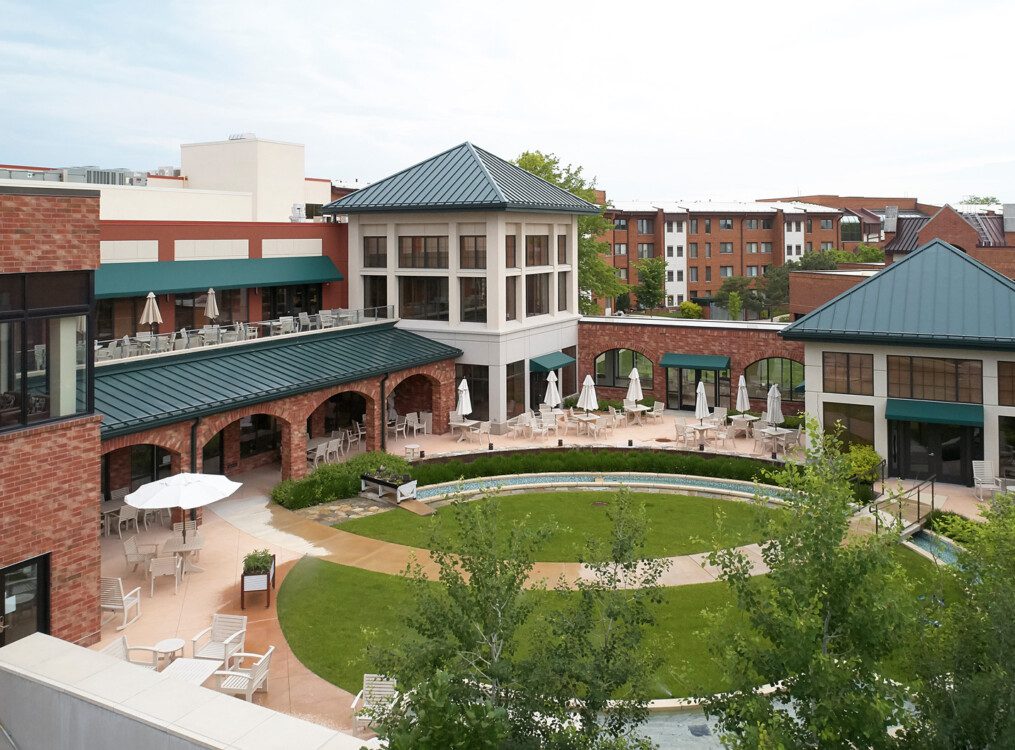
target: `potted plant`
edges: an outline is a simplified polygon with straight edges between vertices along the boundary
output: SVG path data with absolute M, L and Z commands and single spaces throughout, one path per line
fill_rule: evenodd
M 244 556 L 243 565 L 243 572 L 241 576 L 241 609 L 245 609 L 245 592 L 265 591 L 267 595 L 266 608 L 270 606 L 271 590 L 275 588 L 275 578 L 276 564 L 275 555 L 265 549 L 251 551 Z

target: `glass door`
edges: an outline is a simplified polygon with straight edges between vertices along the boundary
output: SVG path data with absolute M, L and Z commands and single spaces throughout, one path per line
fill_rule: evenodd
M 890 471 L 901 478 L 924 479 L 934 476 L 938 482 L 968 485 L 972 483 L 972 460 L 982 460 L 983 454 L 982 428 L 974 427 L 925 423 L 890 421 L 889 425 L 890 431 Z
M 36 632 L 49 633 L 48 592 L 48 557 L 39 557 L 0 570 L 0 593 L 2 597 L 3 606 L 0 618 L 0 647 L 4 646 Z

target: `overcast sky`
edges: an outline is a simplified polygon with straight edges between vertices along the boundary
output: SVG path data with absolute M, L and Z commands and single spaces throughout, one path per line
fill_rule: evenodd
M 746 199 L 806 193 L 913 195 L 929 201 L 956 201 L 973 192 L 1015 201 L 1015 98 L 1010 85 L 1015 2 L 938 1 L 822 2 L 505 2 L 313 2 L 85 2 L 0 0 L 0 163 L 63 166 L 89 164 L 140 169 L 179 163 L 179 143 L 221 139 L 237 131 L 305 144 L 308 176 L 372 181 L 467 139 L 508 159 L 529 148 L 548 151 L 585 168 L 614 199 Z

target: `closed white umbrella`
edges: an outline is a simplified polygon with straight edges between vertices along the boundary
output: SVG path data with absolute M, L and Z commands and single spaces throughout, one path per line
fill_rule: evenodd
M 463 417 L 471 414 L 472 410 L 471 400 L 467 381 L 463 378 L 458 387 L 458 393 L 457 412 Z
M 577 404 L 577 408 L 584 409 L 586 413 L 598 410 L 598 403 L 596 394 L 594 381 L 590 375 L 586 375 L 582 387 Z
M 547 387 L 543 403 L 553 408 L 559 407 L 562 402 L 557 385 L 557 377 L 554 371 L 550 371 L 546 377 Z
M 781 394 L 777 385 L 773 384 L 768 392 L 767 403 L 768 418 L 772 425 L 776 426 L 780 424 L 784 421 L 784 416 L 781 409 Z
M 161 324 L 163 320 L 157 304 L 156 298 L 154 292 L 149 292 L 147 296 L 145 304 L 139 323 L 141 325 L 149 325 L 151 330 L 153 331 L 154 324 Z
M 629 375 L 629 384 L 626 399 L 632 401 L 637 402 L 643 399 L 643 393 L 640 381 L 640 375 L 636 368 L 633 368 Z
M 750 410 L 751 406 L 745 378 L 743 374 L 739 378 L 736 401 L 736 409 L 740 412 L 746 412 Z
M 241 483 L 235 482 L 222 475 L 189 473 L 180 473 L 143 485 L 125 497 L 125 502 L 130 506 L 143 510 L 174 508 L 178 507 L 185 510 L 194 510 L 230 496 L 241 487 Z M 186 538 L 186 524 L 184 524 L 184 541 Z
M 218 318 L 220 313 L 217 305 L 216 294 L 213 288 L 208 289 L 205 307 L 205 316 L 210 320 L 214 320 Z
M 696 390 L 695 413 L 694 417 L 700 419 L 700 424 L 706 418 L 710 416 L 704 381 L 699 381 Z

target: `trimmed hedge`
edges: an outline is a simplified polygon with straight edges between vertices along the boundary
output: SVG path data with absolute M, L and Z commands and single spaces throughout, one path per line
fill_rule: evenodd
M 382 452 L 369 452 L 351 458 L 341 463 L 322 465 L 300 480 L 285 479 L 272 490 L 272 500 L 282 506 L 292 510 L 308 507 L 339 499 L 354 497 L 360 493 L 360 475 L 377 469 L 381 466 L 392 472 L 399 474 L 412 474 L 410 464 L 403 458 Z
M 606 412 L 610 406 L 620 412 L 624 411 L 624 404 L 622 399 L 617 399 L 601 398 L 597 396 L 597 402 L 599 407 L 598 411 L 602 412 Z M 569 396 L 563 400 L 562 408 L 577 408 L 578 396 Z M 655 399 L 651 397 L 645 397 L 637 403 L 651 408 L 655 404 Z

